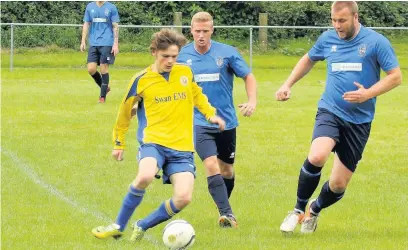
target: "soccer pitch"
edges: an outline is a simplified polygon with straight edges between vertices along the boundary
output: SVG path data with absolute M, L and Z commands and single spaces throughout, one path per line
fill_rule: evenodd
M 408 116 L 407 51 L 406 47 L 396 51 L 403 69 L 403 84 L 396 89 L 378 98 L 376 115 L 365 152 L 342 200 L 321 213 L 318 229 L 313 235 L 300 235 L 299 230 L 291 237 L 284 237 L 278 229 L 282 221 L 295 204 L 297 181 L 300 167 L 308 153 L 318 99 L 324 89 L 325 71 L 323 62 L 292 89 L 292 99 L 284 103 L 275 101 L 274 94 L 289 74 L 299 56 L 280 61 L 272 56 L 260 56 L 254 59 L 255 73 L 259 85 L 257 110 L 252 118 L 239 117 L 236 165 L 236 185 L 231 198 L 231 203 L 239 224 L 239 229 L 220 229 L 217 224 L 218 213 L 207 189 L 207 182 L 202 163 L 196 158 L 197 176 L 192 203 L 173 219 L 186 219 L 196 230 L 196 242 L 192 249 L 408 249 L 408 196 L 406 191 L 408 180 Z M 116 216 L 128 187 L 137 170 L 136 120 L 127 133 L 127 148 L 124 162 L 115 162 L 110 156 L 112 147 L 111 136 L 119 105 L 129 80 L 139 70 L 114 66 L 110 71 L 112 89 L 105 104 L 97 104 L 98 90 L 85 68 L 17 68 L 11 73 L 4 64 L 1 72 L 2 92 L 1 194 L 2 200 L 2 249 L 165 249 L 161 239 L 164 223 L 148 231 L 144 240 L 136 246 L 129 242 L 130 226 L 121 240 L 97 240 L 90 232 L 93 227 L 110 223 Z M 161 184 L 161 180 L 153 182 L 131 220 L 145 216 L 171 195 L 171 186 Z M 236 105 L 247 100 L 242 80 L 236 80 L 234 92 Z M 64 54 L 55 56 L 57 61 L 84 60 L 85 54 Z M 323 171 L 321 182 L 313 197 L 320 191 L 320 187 L 328 178 L 332 165 L 331 157 Z M 129 62 L 139 60 L 137 55 L 122 55 L 116 61 L 126 58 Z M 151 62 L 148 57 L 142 59 Z

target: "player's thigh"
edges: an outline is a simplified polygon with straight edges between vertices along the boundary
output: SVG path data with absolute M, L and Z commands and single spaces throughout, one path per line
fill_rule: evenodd
M 335 154 L 333 166 L 329 181 L 330 188 L 333 192 L 338 193 L 339 193 L 343 192 L 346 188 L 353 174 L 353 172 L 345 166 L 339 158 L 337 154 Z
M 101 63 L 100 66 L 100 70 L 101 74 L 107 74 L 109 71 L 109 64 L 105 64 Z
M 312 138 L 312 143 L 309 152 L 308 156 L 308 160 L 314 165 L 319 166 L 323 166 L 329 157 L 334 148 L 339 140 L 340 134 L 340 126 L 337 121 L 335 115 L 328 111 L 324 109 L 319 108 L 316 115 Z
M 190 172 L 195 178 L 196 168 L 194 162 L 194 152 L 179 151 L 163 147 L 166 160 L 163 166 L 163 181 L 166 185 L 171 183 L 171 178 L 170 178 L 173 174 L 185 172 Z
M 139 163 L 138 178 L 145 181 L 151 181 L 164 164 L 165 160 L 165 157 L 158 146 L 154 144 L 144 144 L 139 147 L 138 159 Z
M 195 149 L 198 155 L 203 162 L 208 158 L 213 156 L 217 156 L 218 155 L 217 146 L 215 140 L 216 134 L 219 133 L 216 128 L 211 128 L 200 126 L 195 126 L 194 132 L 195 142 Z
M 354 172 L 356 168 L 358 163 L 361 159 L 371 131 L 371 123 L 353 124 L 343 120 L 342 123 L 343 128 L 341 133 L 340 142 L 336 146 L 335 150 L 338 157 L 341 162 L 352 172 Z
M 112 49 L 112 46 L 102 46 L 98 48 L 100 49 L 99 50 L 101 55 L 100 60 L 100 65 L 105 64 L 109 65 L 110 64 L 114 64 L 115 58 L 115 56 L 111 53 Z
M 220 164 L 221 169 L 222 167 L 226 168 L 231 167 L 234 163 L 235 159 L 236 147 L 236 128 L 232 128 L 234 129 L 222 131 L 221 133 L 217 135 L 216 140 L 216 144 L 218 152 L 218 159 L 220 159 L 222 163 L 226 163 L 221 166 Z
M 195 178 L 193 173 L 189 171 L 185 172 L 179 172 L 175 173 L 170 176 L 170 180 L 173 186 L 174 191 L 174 196 L 183 199 L 191 200 L 192 195 L 194 187 L 194 184 Z

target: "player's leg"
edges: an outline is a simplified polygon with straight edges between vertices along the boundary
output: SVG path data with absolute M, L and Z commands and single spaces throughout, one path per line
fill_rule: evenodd
M 297 201 L 294 210 L 289 212 L 280 227 L 280 230 L 285 233 L 289 233 L 293 232 L 298 224 L 302 221 L 308 201 L 319 184 L 322 168 L 329 157 L 331 152 L 336 145 L 339 135 L 339 129 L 332 114 L 323 110 L 319 109 L 317 113 L 313 134 L 313 139 L 308 156 L 301 168 L 298 181 L 297 196 Z
M 221 217 L 231 215 L 233 214 L 228 198 L 227 188 L 221 174 L 217 158 L 217 148 L 215 140 L 218 133 L 220 132 L 216 129 L 197 126 L 195 128 L 195 148 L 197 153 L 203 162 L 207 175 L 208 189 L 214 201 L 217 206 L 219 213 Z M 219 226 L 225 226 L 222 222 Z
M 301 228 L 301 233 L 313 233 L 317 227 L 318 217 L 321 210 L 332 205 L 338 201 L 343 197 L 345 190 L 352 176 L 353 172 L 348 169 L 340 160 L 336 153 L 334 162 L 333 167 L 329 180 L 323 185 L 320 193 L 317 199 L 311 201 L 309 208 L 306 214 L 303 222 Z
M 96 47 L 92 46 L 91 46 L 88 51 L 87 64 L 87 68 L 88 72 L 98 86 L 101 87 L 102 82 L 102 78 L 100 73 L 97 70 L 97 66 L 100 59 L 100 56 L 98 52 Z
M 140 157 L 139 166 L 139 170 L 135 179 L 129 187 L 128 193 L 125 196 L 115 223 L 105 227 L 98 227 L 93 229 L 92 233 L 98 238 L 120 237 L 126 226 L 129 220 L 136 208 L 141 202 L 145 193 L 145 190 L 153 180 L 155 175 L 159 170 L 159 166 L 163 166 L 164 159 L 158 149 L 151 144 L 141 145 L 139 152 Z
M 100 66 L 102 81 L 100 96 L 101 99 L 102 97 L 104 101 L 105 99 L 109 89 L 109 65 L 114 63 L 114 59 L 115 59 L 114 55 L 111 54 L 112 47 L 110 46 L 103 46 L 101 47 L 100 48 L 100 55 L 101 53 L 100 62 Z
M 357 166 L 359 160 L 360 160 L 369 136 L 371 125 L 370 123 L 364 124 L 352 124 L 338 118 L 339 122 L 342 127 L 342 132 L 340 137 L 340 141 L 336 147 L 336 152 L 332 172 L 329 180 L 324 184 L 318 197 L 316 200 L 310 202 L 308 213 L 302 225 L 301 232 L 304 233 L 312 233 L 316 230 L 318 217 L 321 210 L 330 206 L 339 201 L 344 195 L 347 186 Z
M 174 189 L 172 198 L 165 201 L 157 209 L 141 220 L 134 223 L 134 230 L 130 241 L 138 241 L 142 238 L 145 231 L 169 219 L 178 213 L 191 202 L 194 184 L 195 172 L 193 152 L 184 152 L 173 150 L 166 148 L 166 162 L 163 168 L 163 182 L 166 184 L 172 183 Z
M 232 129 L 221 132 L 220 136 L 216 138 L 216 143 L 218 151 L 218 163 L 220 167 L 221 174 L 227 189 L 228 197 L 229 199 L 235 184 L 235 175 L 233 166 L 235 158 L 236 152 L 236 128 Z

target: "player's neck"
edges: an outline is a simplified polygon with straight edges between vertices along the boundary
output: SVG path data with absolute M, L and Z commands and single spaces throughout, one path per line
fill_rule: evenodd
M 155 63 L 153 64 L 152 64 L 150 68 L 152 72 L 158 73 L 161 74 L 166 73 L 166 71 L 162 70 L 161 71 L 157 64 Z
M 96 1 L 97 6 L 100 7 L 107 1 Z
M 211 42 L 208 42 L 210 43 L 206 46 L 202 47 L 195 46 L 197 45 L 194 43 L 194 47 L 197 52 L 201 54 L 205 54 L 206 53 L 210 50 L 211 46 Z
M 352 37 L 347 40 L 348 41 L 350 41 L 354 39 L 359 33 L 361 28 L 361 24 L 358 22 L 355 28 L 355 31 Z

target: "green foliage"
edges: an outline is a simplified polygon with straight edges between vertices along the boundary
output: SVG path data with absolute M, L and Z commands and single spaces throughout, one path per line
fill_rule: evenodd
M 131 1 L 122 1 L 120 2 L 113 2 L 117 7 L 120 14 L 120 24 L 127 25 L 172 25 L 174 12 L 182 12 L 182 19 L 183 25 L 189 25 L 191 17 L 198 11 L 207 11 L 214 16 L 215 25 L 259 25 L 259 13 L 268 13 L 268 25 L 303 26 L 330 26 L 330 2 L 319 1 L 293 2 L 282 1 L 278 2 L 208 1 L 196 1 L 192 2 L 180 1 L 159 2 Z M 87 2 L 60 2 L 56 1 L 32 2 L 22 2 L 10 1 L 1 3 L 1 23 L 60 23 L 81 24 Z M 80 41 L 81 33 L 81 28 L 17 27 L 14 38 L 16 47 L 23 46 L 34 47 L 54 44 L 66 48 L 77 48 Z M 408 26 L 408 2 L 364 2 L 359 2 L 360 14 L 360 21 L 367 26 Z M 323 30 L 301 29 L 268 29 L 269 42 L 268 47 L 274 49 L 279 47 L 276 41 L 280 39 L 290 39 L 303 37 L 316 38 Z M 120 42 L 132 51 L 143 51 L 145 44 L 150 40 L 151 32 L 143 29 L 121 29 Z M 217 39 L 234 41 L 239 44 L 248 42 L 249 34 L 248 29 L 226 29 L 216 29 L 214 34 Z M 10 27 L 2 26 L 2 47 L 8 47 L 10 43 Z M 254 43 L 257 44 L 258 29 L 253 29 Z M 184 29 L 183 33 L 191 39 L 188 29 Z M 388 32 L 392 36 L 394 32 Z

